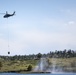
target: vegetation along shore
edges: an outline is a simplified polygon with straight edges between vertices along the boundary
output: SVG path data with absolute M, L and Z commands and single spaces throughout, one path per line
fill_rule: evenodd
M 42 53 L 27 55 L 22 55 L 8 56 L 0 56 L 0 72 L 12 72 L 25 73 L 29 73 L 35 68 L 39 61 L 41 57 L 49 59 L 48 60 L 49 66 L 53 65 L 51 64 L 55 65 L 56 69 L 58 65 L 59 66 L 61 67 L 63 71 L 68 72 L 76 72 L 76 51 L 69 49 L 71 50 L 66 50 L 66 49 L 62 51 L 57 51 L 57 50 L 54 52 L 50 52 L 46 54 L 40 54 Z

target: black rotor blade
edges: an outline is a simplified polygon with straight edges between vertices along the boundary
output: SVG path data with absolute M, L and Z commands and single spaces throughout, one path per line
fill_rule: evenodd
M 4 13 L 0 13 L 1 14 L 6 14 Z

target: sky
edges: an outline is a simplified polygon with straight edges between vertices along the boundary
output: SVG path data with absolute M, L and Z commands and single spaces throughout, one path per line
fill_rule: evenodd
M 10 51 L 10 55 L 25 55 L 32 54 L 43 53 L 47 53 L 51 51 L 69 49 L 76 50 L 76 0 L 0 0 L 0 13 L 5 13 L 6 11 L 11 14 L 15 11 L 17 11 L 16 12 L 15 16 L 11 17 L 10 17 L 7 19 L 3 18 L 4 15 L 2 14 L 0 14 L 0 55 L 8 55 L 8 51 Z M 9 44 L 9 48 L 8 46 Z

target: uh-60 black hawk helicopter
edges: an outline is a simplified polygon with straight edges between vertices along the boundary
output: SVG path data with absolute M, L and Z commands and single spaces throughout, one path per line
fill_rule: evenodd
M 7 18 L 15 15 L 15 11 L 12 14 L 8 14 L 7 10 L 6 13 L 0 13 L 0 14 L 6 14 L 3 16 L 3 18 Z M 8 54 L 10 54 L 10 51 L 8 51 Z M 9 45 L 9 44 L 8 44 Z M 9 47 L 9 46 L 8 47 Z
M 5 18 L 7 18 L 15 15 L 15 11 L 14 10 L 13 14 L 8 14 L 7 10 L 6 13 L 0 13 L 1 14 L 6 14 L 2 17 Z

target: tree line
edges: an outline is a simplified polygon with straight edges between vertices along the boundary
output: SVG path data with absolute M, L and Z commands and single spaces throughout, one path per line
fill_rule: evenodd
M 40 54 L 42 53 L 34 54 L 26 55 L 22 55 L 8 56 L 1 56 L 0 54 L 0 59 L 7 60 L 26 60 L 31 59 L 29 60 L 36 59 L 40 59 L 42 57 L 57 58 L 67 58 L 76 57 L 76 50 L 70 50 L 72 49 L 66 50 L 66 49 L 62 51 L 60 50 L 61 51 L 57 50 L 53 51 L 55 52 L 50 51 L 49 53 L 45 54 Z
M 70 50 L 72 49 L 67 50 L 65 49 L 62 51 L 55 50 L 55 52 L 54 52 L 49 51 L 51 52 L 47 55 L 50 57 L 59 58 L 65 58 L 76 57 L 76 50 Z

